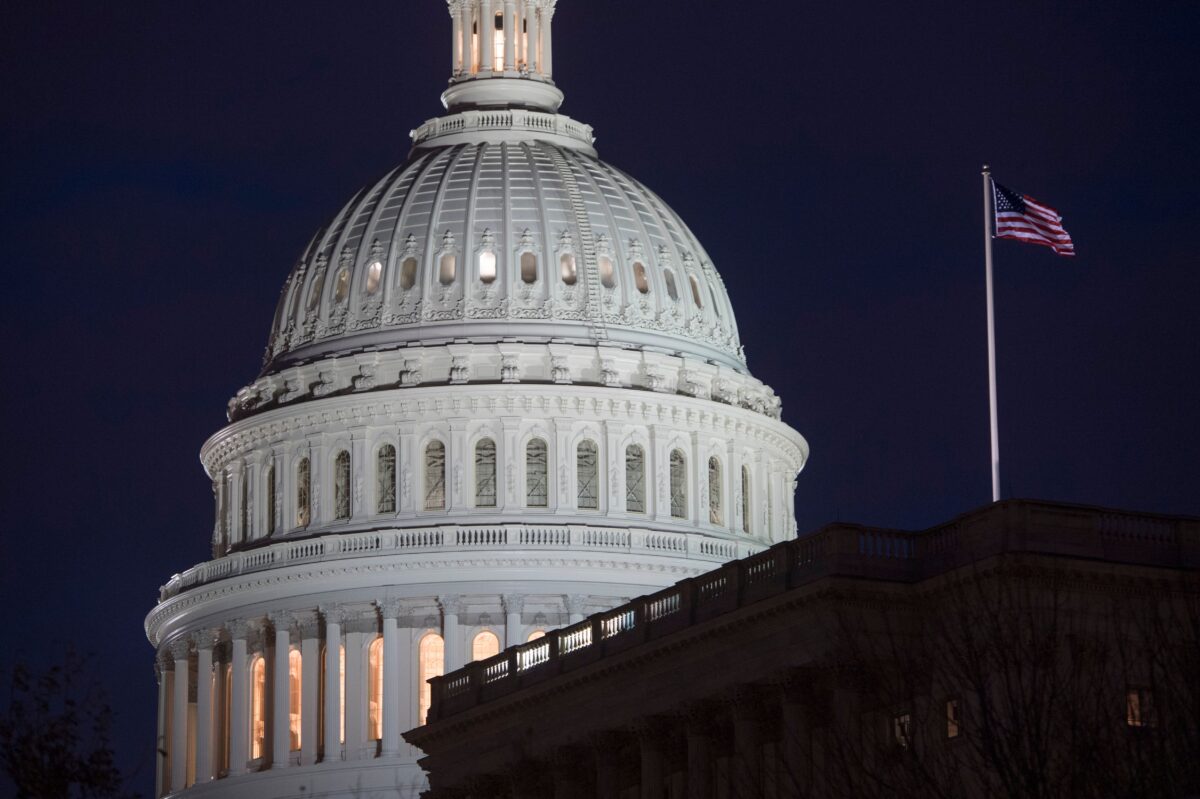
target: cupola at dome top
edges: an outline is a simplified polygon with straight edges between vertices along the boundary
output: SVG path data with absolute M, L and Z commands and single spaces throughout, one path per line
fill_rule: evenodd
M 453 28 L 451 85 L 441 96 L 447 110 L 518 108 L 555 112 L 562 103 L 563 93 L 553 84 L 552 23 L 556 0 L 447 0 Z

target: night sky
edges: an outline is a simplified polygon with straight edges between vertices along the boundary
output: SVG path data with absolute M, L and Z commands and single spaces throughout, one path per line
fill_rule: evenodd
M 561 0 L 555 20 L 555 79 L 567 96 L 562 113 L 595 126 L 600 157 L 644 181 L 686 219 L 726 281 L 753 373 L 774 387 L 812 451 L 795 498 L 801 532 L 838 519 L 908 529 L 932 525 L 990 500 L 985 312 L 980 166 L 990 162 L 1000 182 L 1058 208 L 1079 252 L 1073 261 L 1018 242 L 996 242 L 996 293 L 1003 494 L 1171 513 L 1200 514 L 1200 280 L 1197 142 L 1200 138 L 1200 6 L 1193 2 L 820 3 Z M 155 685 L 142 621 L 169 576 L 207 558 L 212 521 L 210 487 L 196 456 L 203 440 L 223 426 L 226 399 L 256 376 L 280 286 L 309 238 L 354 192 L 406 158 L 409 130 L 437 114 L 449 69 L 450 22 L 443 0 L 257 3 L 143 2 L 77 4 L 43 1 L 8 4 L 0 30 L 2 187 L 5 458 L 0 553 L 1 663 L 59 660 L 67 643 L 95 654 L 96 673 L 117 706 L 116 747 L 137 791 L 152 795 Z

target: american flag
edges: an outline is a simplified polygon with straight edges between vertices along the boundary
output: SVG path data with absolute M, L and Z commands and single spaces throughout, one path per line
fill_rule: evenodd
M 1021 195 L 992 180 L 995 221 L 995 237 L 1011 239 L 1051 247 L 1055 253 L 1065 256 L 1075 256 L 1073 243 L 1070 236 L 1061 225 L 1061 217 L 1056 210 L 1037 201 L 1026 195 Z

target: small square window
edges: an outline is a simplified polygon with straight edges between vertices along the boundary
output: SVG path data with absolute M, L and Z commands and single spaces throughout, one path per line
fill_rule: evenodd
M 960 736 L 961 729 L 960 703 L 958 699 L 951 699 L 946 702 L 946 739 L 954 739 Z
M 1147 688 L 1138 688 L 1132 687 L 1127 690 L 1126 698 L 1127 714 L 1127 726 L 1140 728 L 1147 727 L 1155 727 L 1157 723 L 1152 691 Z
M 896 746 L 900 749 L 907 750 L 911 748 L 912 744 L 911 732 L 912 730 L 912 721 L 910 712 L 893 716 L 892 725 L 892 730 L 893 736 Z

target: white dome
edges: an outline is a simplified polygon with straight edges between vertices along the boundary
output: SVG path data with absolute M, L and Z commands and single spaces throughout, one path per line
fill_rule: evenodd
M 311 243 L 285 284 L 267 349 L 264 375 L 333 355 L 455 342 L 550 342 L 610 345 L 680 355 L 745 372 L 734 316 L 722 281 L 696 237 L 666 204 L 638 181 L 593 156 L 589 128 L 555 114 L 524 110 L 498 112 L 465 111 L 435 120 L 413 134 L 418 143 L 408 161 L 356 196 Z

